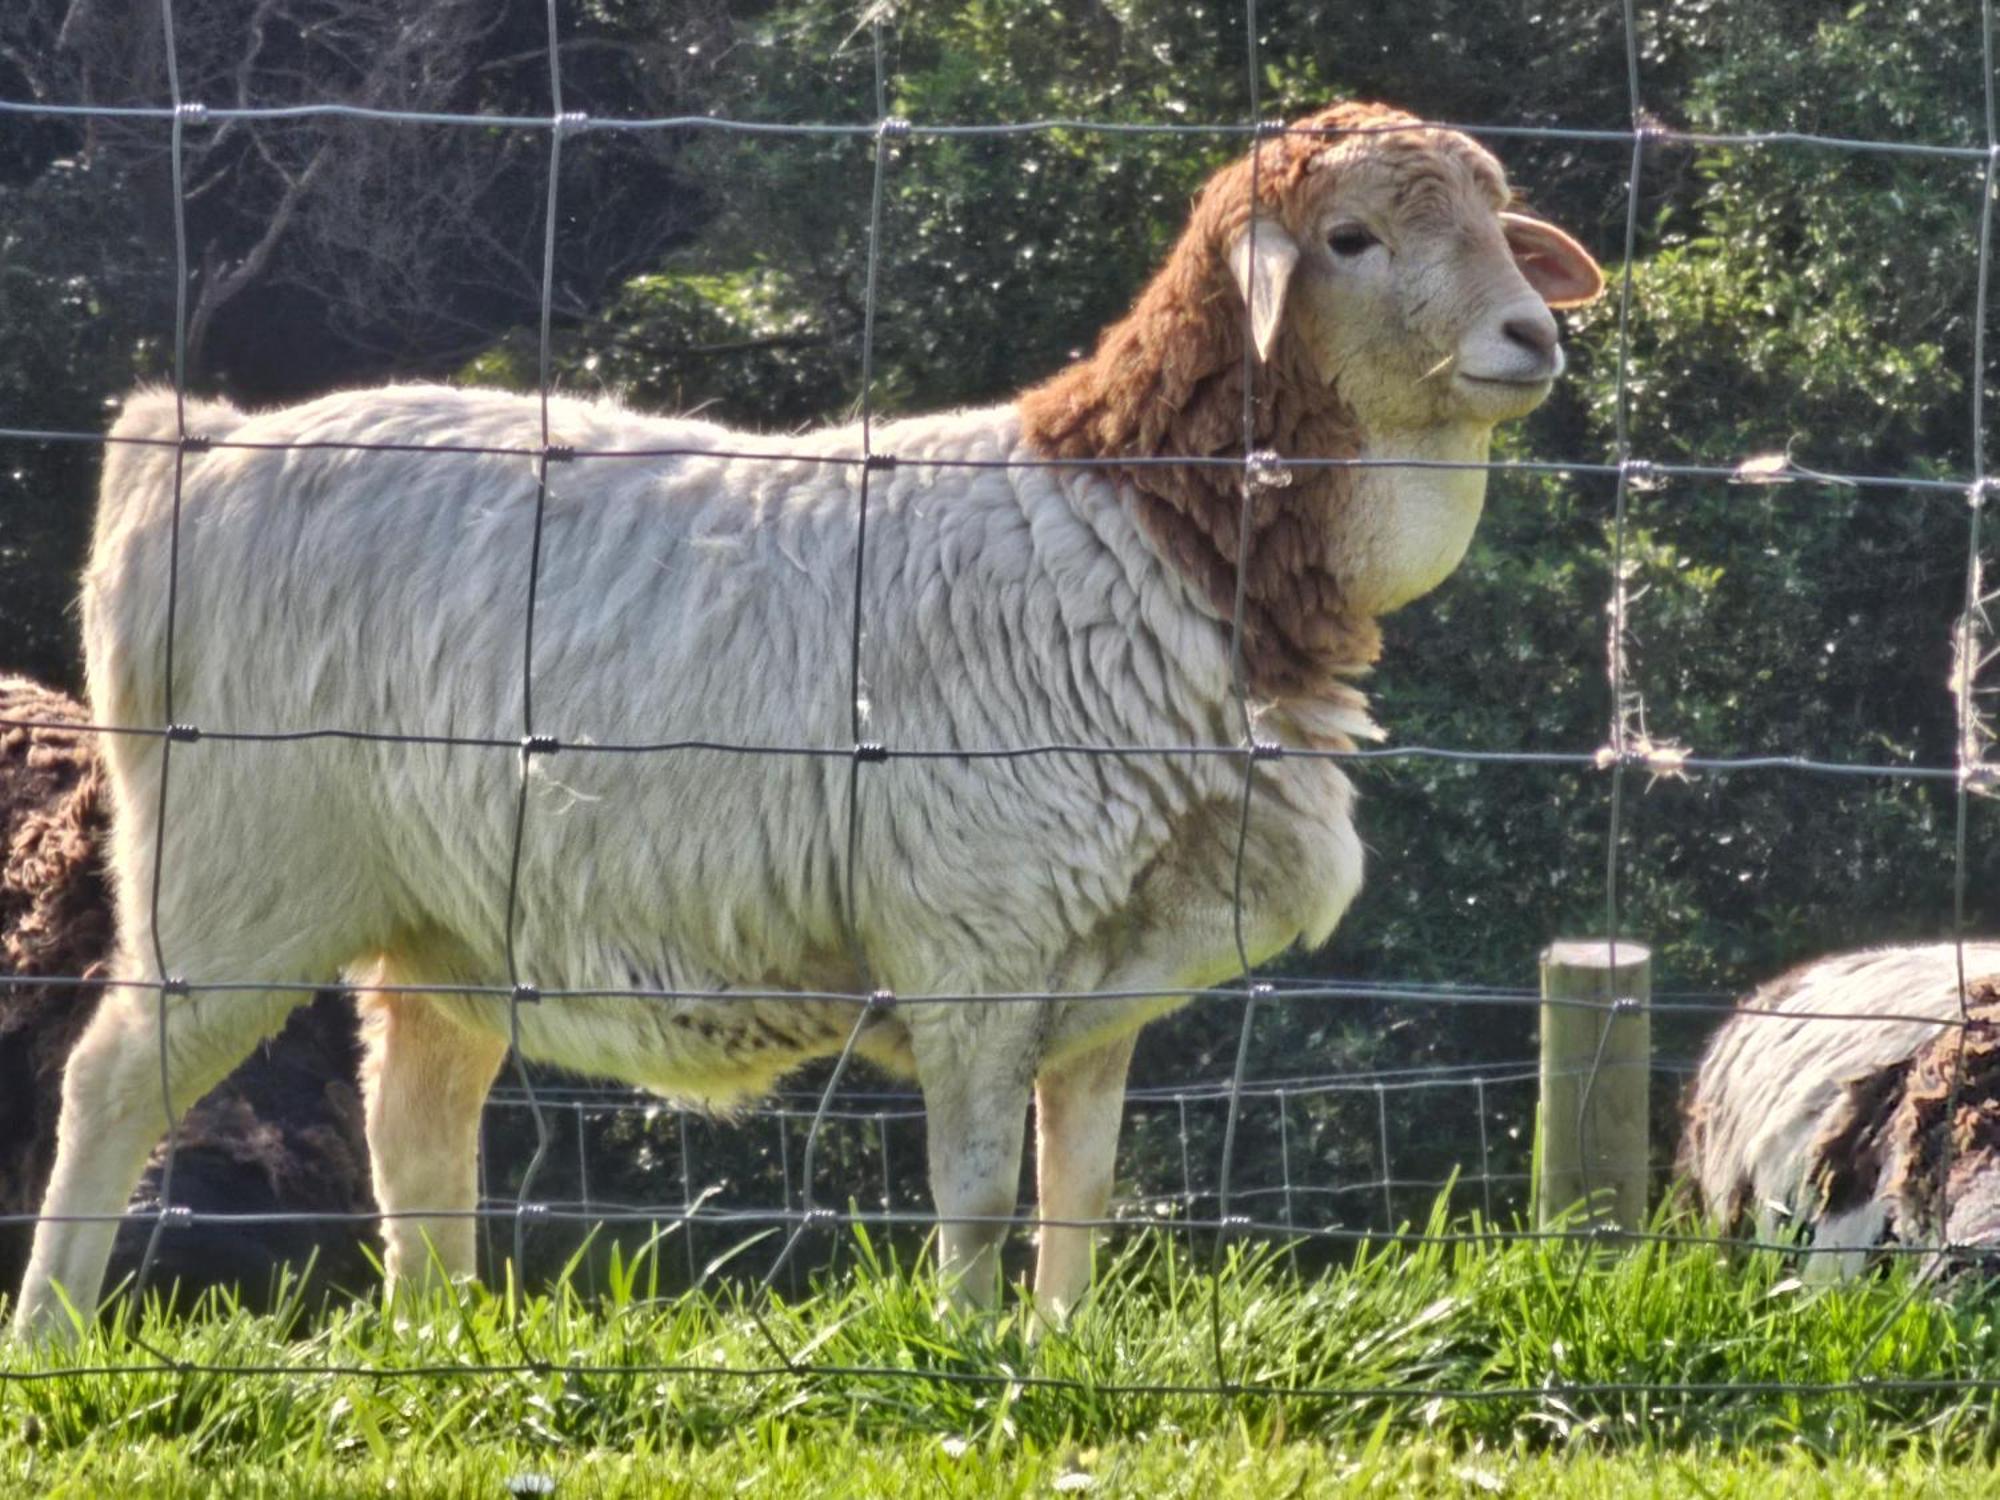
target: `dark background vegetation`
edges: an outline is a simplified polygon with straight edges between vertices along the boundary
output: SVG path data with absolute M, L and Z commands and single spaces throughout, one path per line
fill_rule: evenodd
M 1788 145 L 1649 145 L 1638 177 L 1635 255 L 1623 264 L 1631 150 L 1625 142 L 1493 138 L 1528 200 L 1632 278 L 1626 390 L 1635 456 L 1720 466 L 1776 451 L 1811 469 L 1907 478 L 1970 474 L 1981 163 Z M 547 132 L 302 121 L 188 127 L 189 385 L 259 404 L 372 380 L 436 376 L 534 384 Z M 1677 479 L 1634 487 L 1627 537 L 1633 724 L 1702 754 L 1795 754 L 1878 765 L 1951 765 L 1950 645 L 1966 567 L 1968 508 L 1960 495 L 1808 482 L 1761 488 Z M 871 143 L 676 131 L 583 133 L 564 148 L 553 313 L 560 384 L 772 430 L 848 415 L 859 396 Z M 878 413 L 993 400 L 1056 368 L 1122 308 L 1174 233 L 1192 188 L 1239 140 L 1063 131 L 897 144 L 887 180 L 873 395 Z M 1622 930 L 1655 943 L 1661 991 L 1721 996 L 1825 950 L 1950 931 L 1952 786 L 1762 771 L 1629 782 L 1618 853 Z M 1360 770 L 1371 880 L 1328 951 L 1281 965 L 1287 976 L 1527 987 L 1549 939 L 1604 930 L 1610 777 L 1592 770 L 1409 760 Z M 171 373 L 175 258 L 165 123 L 0 115 L 0 427 L 97 432 L 132 381 Z M 1498 751 L 1594 751 L 1613 718 L 1605 665 L 1614 487 L 1607 477 L 1499 475 L 1469 561 L 1439 592 L 1392 619 L 1375 697 L 1395 742 Z M 1968 0 L 1823 5 L 1792 0 L 1647 0 L 1638 7 L 1643 119 L 1690 132 L 1792 131 L 1983 147 L 1979 7 Z M 1242 6 L 1223 0 L 962 0 L 882 9 L 889 109 L 924 123 L 1071 117 L 1123 122 L 1241 122 L 1251 109 Z M 1374 97 L 1455 123 L 1624 129 L 1630 120 L 1622 5 L 1600 0 L 1265 0 L 1258 6 L 1261 113 L 1292 116 L 1336 96 Z M 550 108 L 542 6 L 522 0 L 225 0 L 184 11 L 177 56 L 186 97 L 215 105 L 337 99 L 399 108 L 539 115 Z M 705 114 L 777 122 L 872 120 L 876 83 L 868 14 L 850 4 L 560 0 L 565 107 L 607 117 Z M 75 685 L 73 591 L 99 453 L 87 443 L 0 441 L 0 665 Z M 1251 1043 L 1253 1077 L 1531 1057 L 1535 1017 L 1526 1006 L 1317 1000 L 1263 1006 Z M 168 97 L 152 0 L 16 0 L 0 14 L 0 97 L 120 104 Z M 1573 374 L 1543 412 L 1504 440 L 1513 455 L 1601 462 L 1614 457 L 1620 343 L 1616 297 L 1571 318 Z M 1475 1159 L 1477 1128 L 1520 1169 L 1531 1096 L 1499 1089 L 1483 1122 L 1464 1090 L 1391 1096 L 1395 1174 L 1423 1180 Z M 1330 1185 L 1380 1176 L 1378 1100 L 1365 1093 L 1288 1104 L 1289 1175 Z M 598 1196 L 678 1198 L 679 1126 L 627 1117 L 589 1125 Z M 1140 1082 L 1216 1078 L 1233 1063 L 1241 1005 L 1205 1005 L 1147 1035 Z M 734 1136 L 697 1123 L 699 1174 L 751 1197 L 781 1149 L 769 1129 Z M 1179 1185 L 1180 1126 L 1167 1109 L 1137 1124 L 1128 1174 L 1152 1187 Z M 1976 804 L 1967 870 L 1970 926 L 1991 931 L 1994 851 Z M 877 1151 L 866 1129 L 829 1147 L 824 1202 L 850 1193 Z M 1245 1131 L 1238 1182 L 1275 1181 L 1278 1129 L 1267 1109 Z M 920 1133 L 891 1130 L 901 1201 L 920 1202 Z M 1212 1183 L 1221 1111 L 1199 1107 L 1189 1127 L 1197 1176 Z M 1661 1052 L 1690 1056 L 1705 1021 L 1664 1016 Z M 1314 1210 L 1356 1224 L 1386 1211 L 1362 1193 Z M 565 1146 L 549 1192 L 572 1193 L 576 1152 Z

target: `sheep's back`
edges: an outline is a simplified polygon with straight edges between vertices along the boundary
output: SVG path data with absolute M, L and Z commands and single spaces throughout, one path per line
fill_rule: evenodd
M 1046 982 L 1048 961 L 1120 903 L 1177 823 L 1240 797 L 1241 769 L 1225 757 L 1167 757 L 1158 748 L 1235 742 L 1224 636 L 1152 557 L 1106 479 L 1079 471 L 1022 465 L 1015 414 L 1005 408 L 880 424 L 870 436 L 895 467 L 863 471 L 858 428 L 776 438 L 558 398 L 535 584 L 532 728 L 566 748 L 532 760 L 516 923 L 520 960 L 543 985 L 791 984 L 845 975 L 849 905 L 878 980 L 916 988 Z M 376 903 L 371 942 L 430 925 L 459 934 L 488 961 L 502 946 L 514 829 L 542 409 L 532 397 L 394 386 L 234 420 L 226 445 L 183 457 L 173 718 L 206 730 L 339 731 L 384 739 L 190 745 L 170 827 L 199 830 L 204 847 L 313 849 Z M 156 672 L 173 494 L 159 464 L 105 503 L 93 568 L 92 677 L 138 679 L 113 709 L 165 711 Z M 1324 762 L 1269 771 L 1290 823 L 1346 819 L 1345 781 Z M 863 473 L 869 488 L 858 685 L 849 673 Z M 936 754 L 865 765 L 850 783 L 857 685 L 860 739 Z M 977 758 L 947 752 L 1067 745 L 1156 752 Z M 851 902 L 847 850 L 849 784 L 862 792 Z M 425 737 L 489 739 L 491 748 L 422 743 Z
M 1816 1245 L 1864 1248 L 1895 1232 L 1896 1195 L 1889 1181 L 1906 1167 L 1910 1144 L 1889 1127 L 1911 1067 L 1962 1017 L 1958 951 L 1950 942 L 1841 954 L 1804 965 L 1753 991 L 1710 1041 L 1689 1092 L 1680 1167 L 1705 1207 L 1720 1218 L 1775 1236 L 1810 1225 Z M 1968 942 L 1963 953 L 1968 981 L 2000 973 L 2000 942 Z M 1819 1269 L 1835 1270 L 1834 1257 L 1819 1257 Z

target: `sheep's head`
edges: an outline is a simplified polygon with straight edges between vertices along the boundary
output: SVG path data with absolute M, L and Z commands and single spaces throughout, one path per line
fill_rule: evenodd
M 1430 449 L 1482 457 L 1490 428 L 1538 406 L 1564 367 L 1552 311 L 1597 297 L 1603 276 L 1589 254 L 1557 228 L 1508 210 L 1509 192 L 1498 161 L 1469 138 L 1379 106 L 1348 104 L 1325 110 L 1266 140 L 1209 180 L 1174 251 L 1123 318 L 1105 329 L 1092 353 L 1021 396 L 1022 435 L 1039 453 L 1070 459 L 1144 458 L 1117 478 L 1147 537 L 1221 623 L 1241 619 L 1240 655 L 1251 689 L 1266 699 L 1326 698 L 1375 659 L 1381 638 L 1372 616 L 1421 592 L 1457 562 L 1446 537 L 1418 535 L 1419 565 L 1382 568 L 1371 543 L 1350 534 L 1360 470 L 1301 466 L 1245 496 L 1241 469 L 1172 459 L 1242 456 L 1247 447 L 1299 459 Z
M 1498 160 L 1470 138 L 1376 106 L 1341 105 L 1307 118 L 1212 180 L 1194 217 L 1248 302 L 1250 333 L 1262 361 L 1299 359 L 1351 407 L 1365 430 L 1393 430 L 1460 422 L 1486 426 L 1525 415 L 1542 401 L 1565 365 L 1552 309 L 1581 305 L 1600 295 L 1603 275 L 1588 253 L 1560 229 L 1508 208 L 1511 194 Z

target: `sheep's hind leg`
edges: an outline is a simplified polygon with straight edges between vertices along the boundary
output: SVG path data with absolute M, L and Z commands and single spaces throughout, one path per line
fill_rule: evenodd
M 912 1038 L 926 1110 L 930 1185 L 940 1224 L 939 1269 L 956 1303 L 987 1308 L 996 1301 L 1001 1249 L 1017 1207 L 1032 1063 L 1025 1047 L 981 1047 L 974 1035 L 960 1035 L 950 1019 L 914 1033 Z
M 1093 1230 L 1088 1223 L 1105 1215 L 1113 1184 L 1127 1073 L 1138 1034 L 1136 1030 L 1045 1069 L 1037 1081 L 1037 1150 L 1039 1215 L 1044 1221 L 1039 1233 L 1035 1291 L 1036 1308 L 1048 1319 L 1059 1322 L 1076 1305 L 1091 1284 Z
M 438 996 L 400 992 L 364 994 L 366 1052 L 363 1065 L 365 1122 L 376 1201 L 383 1216 L 384 1262 L 390 1294 L 475 1275 L 479 1129 L 482 1105 L 508 1050 L 505 1038 L 448 1016 Z M 374 982 L 389 983 L 386 969 Z
M 109 987 L 70 1055 L 64 1077 L 56 1156 L 14 1318 L 15 1333 L 23 1337 L 67 1339 L 72 1332 L 57 1287 L 86 1318 L 94 1313 L 118 1222 L 154 1146 L 168 1127 L 247 1055 L 256 1042 L 276 1030 L 288 1012 L 307 997 L 303 992 L 243 991 L 158 992 L 150 987 Z M 162 1045 L 165 1049 L 166 1097 L 162 1085 Z

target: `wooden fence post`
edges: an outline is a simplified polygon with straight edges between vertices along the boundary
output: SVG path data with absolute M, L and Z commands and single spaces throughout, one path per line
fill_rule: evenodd
M 1541 959 L 1540 1089 L 1535 1150 L 1535 1221 L 1544 1228 L 1581 1201 L 1589 1200 L 1591 1222 L 1615 1221 L 1622 1228 L 1637 1229 L 1646 1222 L 1649 1172 L 1650 949 L 1639 942 L 1599 940 L 1562 940 L 1547 948 Z

